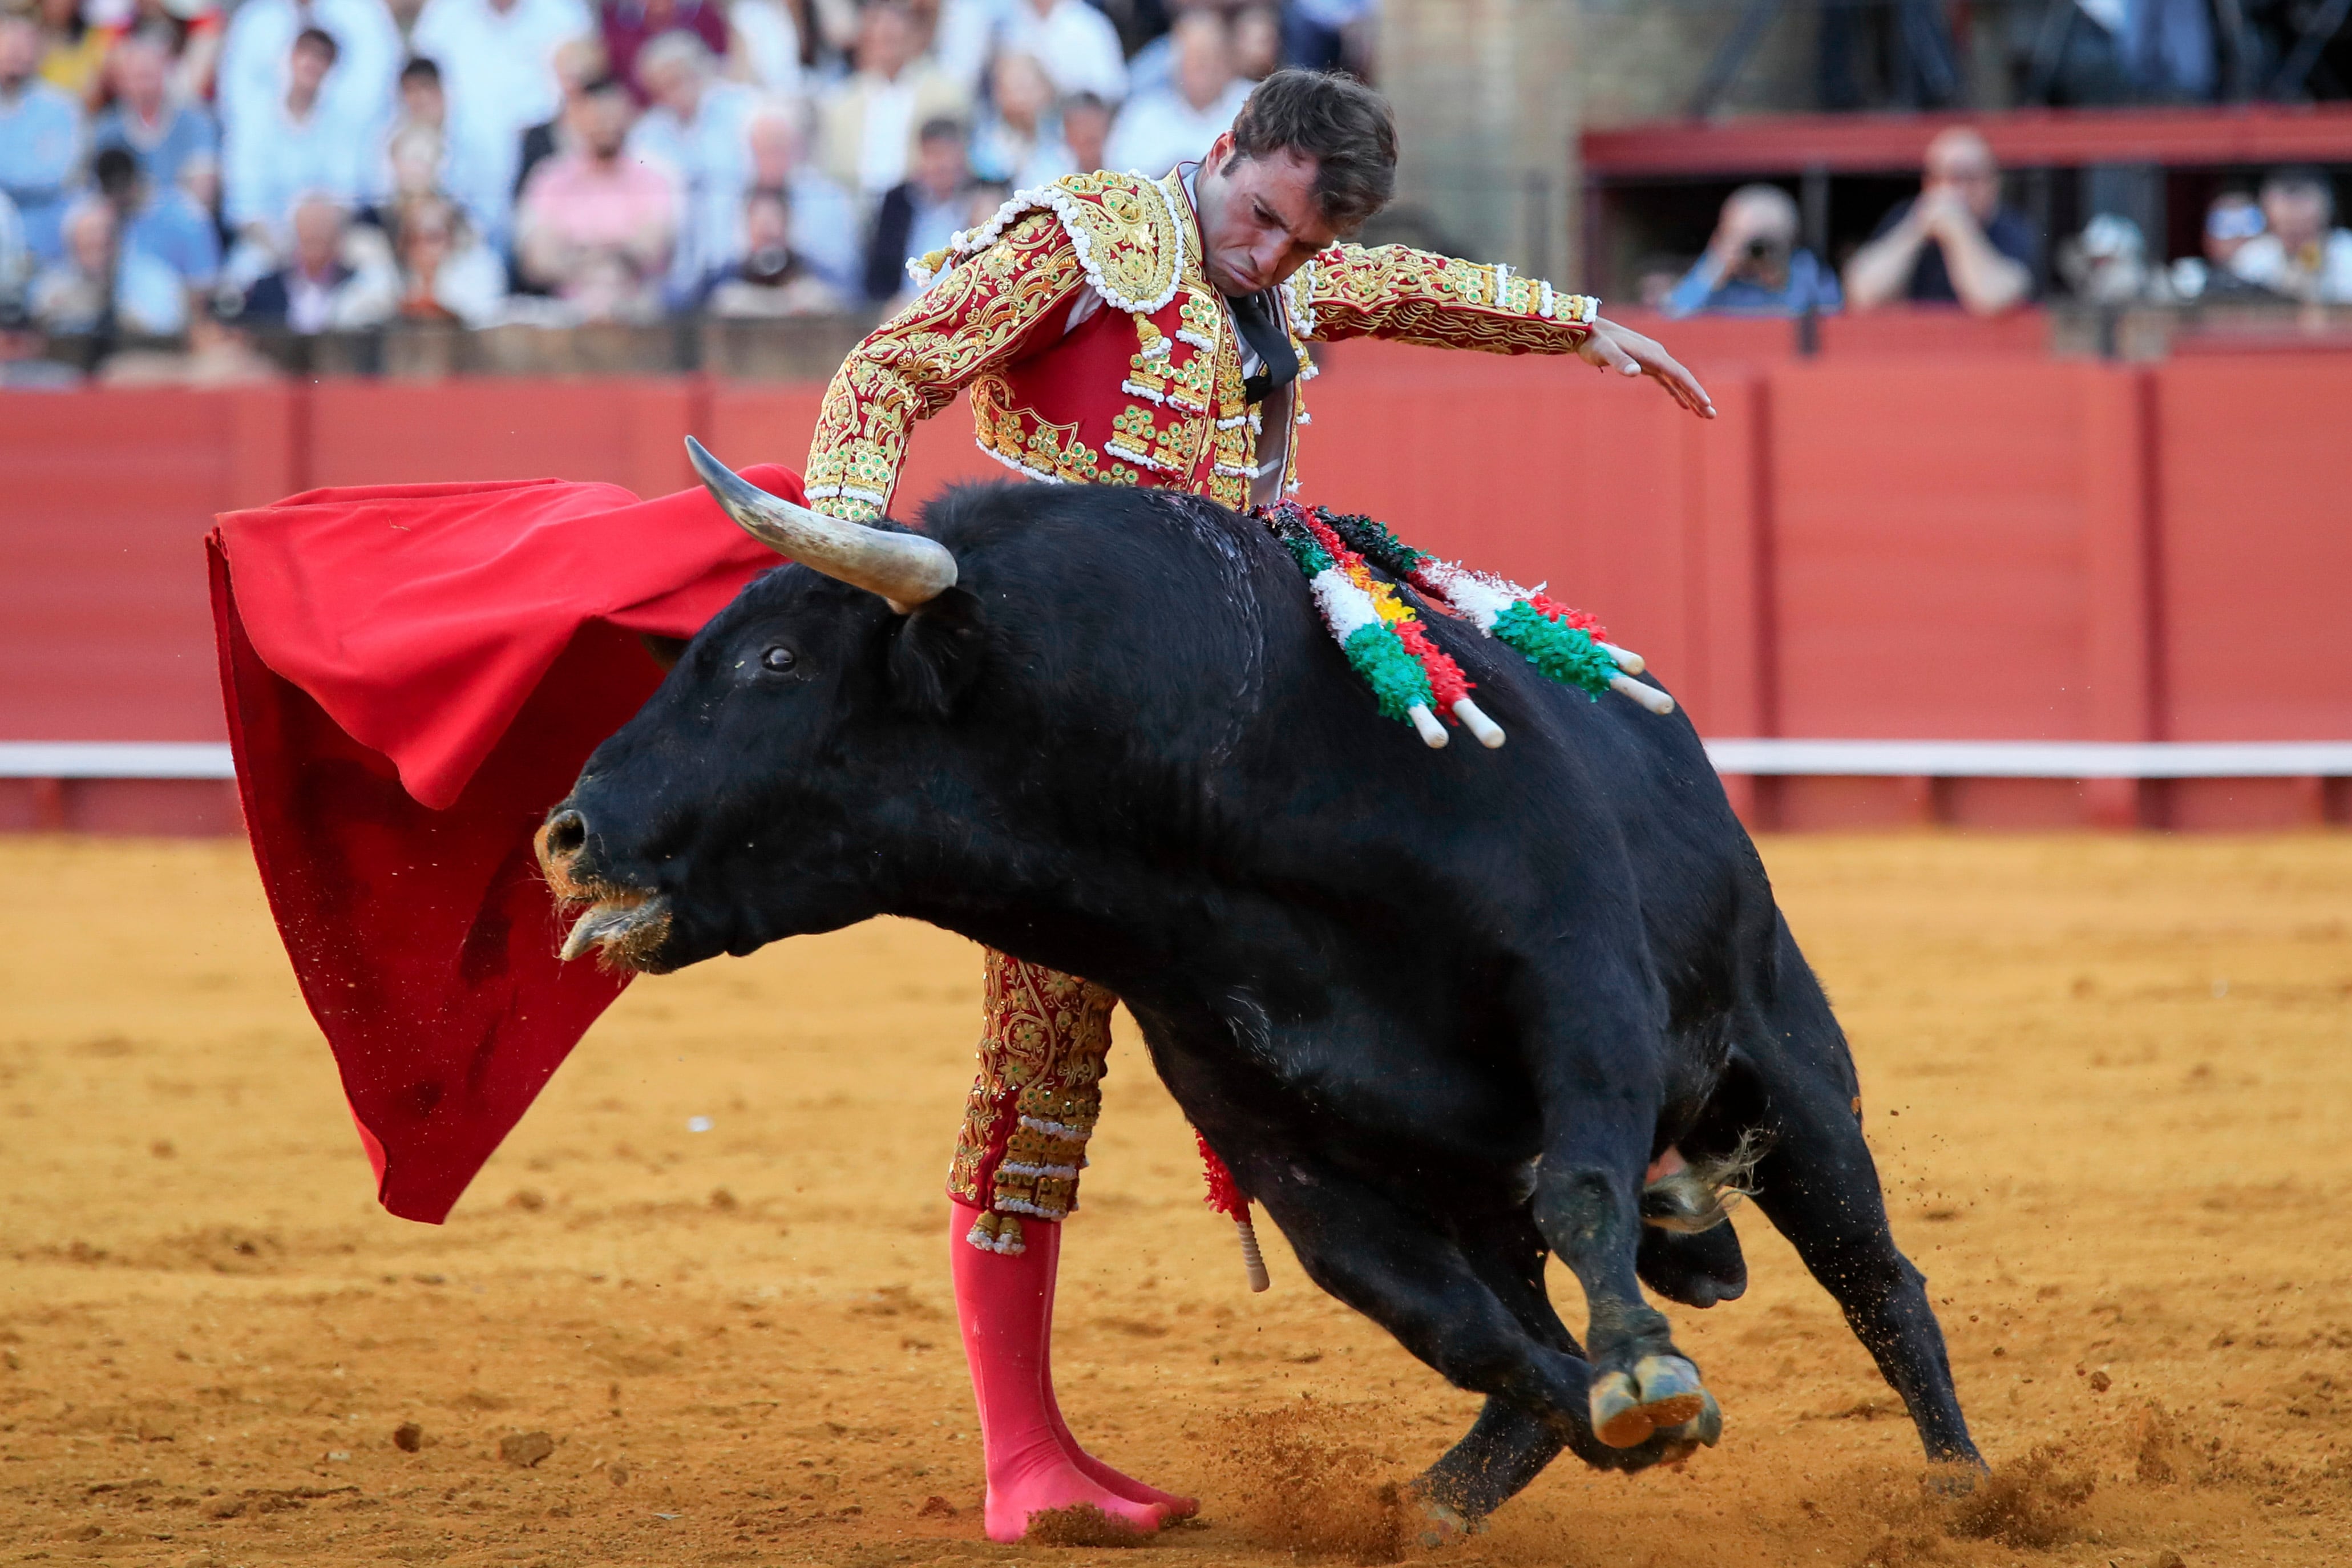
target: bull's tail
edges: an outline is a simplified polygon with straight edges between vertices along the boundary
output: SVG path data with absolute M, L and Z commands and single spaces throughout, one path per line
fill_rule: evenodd
M 1724 1222 L 1742 1199 L 1754 1195 L 1754 1171 L 1769 1149 L 1771 1140 L 1760 1128 L 1744 1131 L 1735 1147 L 1724 1155 L 1704 1158 L 1646 1184 L 1643 1194 L 1642 1211 L 1644 1225 L 1686 1234 L 1704 1232 Z

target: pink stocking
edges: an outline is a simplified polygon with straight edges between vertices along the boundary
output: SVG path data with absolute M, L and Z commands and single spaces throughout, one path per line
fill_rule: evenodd
M 1046 1375 L 1055 1268 L 1058 1258 L 1058 1224 L 1025 1224 L 1028 1249 L 1016 1255 L 984 1251 L 966 1242 L 980 1211 L 960 1203 L 953 1205 L 950 1247 L 954 1289 L 982 1436 L 987 1485 L 985 1524 L 989 1539 L 1003 1543 L 1020 1541 L 1034 1513 L 1087 1504 L 1146 1533 L 1161 1528 L 1171 1512 L 1164 1505 L 1126 1498 L 1077 1467 L 1054 1405 Z
M 1044 1397 L 1052 1425 L 1069 1460 L 1083 1473 L 1113 1492 L 1136 1503 L 1160 1505 L 1171 1519 L 1190 1518 L 1198 1511 L 1197 1500 L 1169 1493 L 1129 1477 L 1088 1454 L 1071 1434 L 1057 1406 L 1051 1370 L 1052 1319 L 1057 1289 L 1061 1224 L 1030 1224 L 1024 1228 L 1031 1250 L 1047 1252 L 1045 1332 L 1039 1351 Z

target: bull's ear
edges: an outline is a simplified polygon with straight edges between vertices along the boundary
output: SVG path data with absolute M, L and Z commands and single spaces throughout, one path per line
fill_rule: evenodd
M 888 652 L 888 672 L 896 703 L 902 711 L 934 719 L 949 718 L 978 674 L 983 651 L 984 630 L 979 600 L 967 590 L 952 587 L 898 618 Z

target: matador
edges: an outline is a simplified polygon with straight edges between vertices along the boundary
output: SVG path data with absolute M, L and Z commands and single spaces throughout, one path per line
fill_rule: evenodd
M 1092 172 L 1014 195 L 992 218 L 909 268 L 924 291 L 851 352 L 829 386 L 805 471 L 808 502 L 835 515 L 866 521 L 889 510 L 911 427 L 968 389 L 978 445 L 1011 470 L 1037 481 L 1179 487 L 1237 509 L 1271 503 L 1297 489 L 1312 345 L 1359 336 L 1505 353 L 1576 354 L 1605 372 L 1653 377 L 1695 415 L 1713 416 L 1706 392 L 1658 343 L 1599 317 L 1597 301 L 1512 270 L 1391 245 L 1369 248 L 1339 240 L 1384 205 L 1393 185 L 1396 138 L 1385 100 L 1349 78 L 1287 69 L 1266 79 L 1203 157 L 1160 178 Z M 1051 1315 L 1063 1218 L 1072 1211 L 1099 1107 L 1114 997 L 1084 979 L 989 952 L 979 1068 L 950 1164 L 954 1286 L 984 1443 L 989 1535 L 1017 1541 L 1036 1511 L 1089 1505 L 1140 1531 L 1192 1512 L 1193 1502 L 1131 1479 L 1085 1452 L 1056 1411 L 1050 1373 Z

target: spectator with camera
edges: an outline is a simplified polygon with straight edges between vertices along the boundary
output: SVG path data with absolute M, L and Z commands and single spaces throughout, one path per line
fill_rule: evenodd
M 225 140 L 270 138 L 288 96 L 289 61 L 298 39 L 307 33 L 319 33 L 330 42 L 332 74 L 320 79 L 315 112 L 341 134 L 357 138 L 353 156 L 373 155 L 394 112 L 398 71 L 404 53 L 400 29 L 383 0 L 242 0 L 229 21 L 219 63 L 215 102 Z
M 782 188 L 763 186 L 753 190 L 745 197 L 743 222 L 745 242 L 742 256 L 709 279 L 703 304 L 711 313 L 727 318 L 770 318 L 839 311 L 849 308 L 845 295 L 819 274 L 791 243 L 796 226 L 791 193 Z
M 1799 216 L 1795 201 L 1779 185 L 1755 184 L 1739 187 L 1725 203 L 1706 250 L 1661 303 L 1665 314 L 1679 317 L 1703 312 L 1760 315 L 1790 315 L 1835 312 L 1843 302 L 1837 279 L 1808 250 L 1798 245 Z
M 457 172 L 458 157 L 449 136 L 447 101 L 438 65 L 429 58 L 413 57 L 404 63 L 399 79 L 399 117 L 386 139 L 383 170 L 379 172 L 376 189 L 394 204 L 408 196 L 447 189 Z
M 1958 304 L 1973 314 L 1990 317 L 2031 300 L 2034 292 L 2040 245 L 2030 221 L 2000 201 L 2000 171 L 1990 146 L 1977 131 L 1956 126 L 1937 135 L 1927 150 L 1920 195 L 1893 208 L 1844 268 L 1844 293 L 1853 310 L 1867 311 L 1893 303 Z
M 845 300 L 862 294 L 866 255 L 855 203 L 848 195 L 804 160 L 805 139 L 798 107 L 771 101 L 755 113 L 747 131 L 753 190 L 781 195 L 789 225 L 788 244 L 796 258 L 826 284 L 835 298 Z M 749 232 L 739 237 L 732 254 L 740 257 L 750 253 Z
M 2352 232 L 2334 226 L 2335 196 L 2326 176 L 2316 168 L 2293 167 L 2273 172 L 2262 184 L 2259 203 L 2265 231 L 2252 236 L 2233 250 L 2227 264 L 2234 276 L 2244 282 L 2290 299 L 2314 303 L 2352 303 Z

